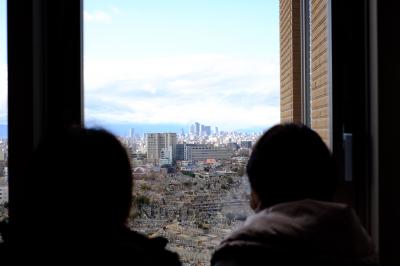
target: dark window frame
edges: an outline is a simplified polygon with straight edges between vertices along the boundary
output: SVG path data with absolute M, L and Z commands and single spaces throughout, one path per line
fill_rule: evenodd
M 351 164 L 353 175 L 350 181 L 342 180 L 347 188 L 353 191 L 353 199 L 354 206 L 366 228 L 371 234 L 379 252 L 381 265 L 400 265 L 396 240 L 400 238 L 400 209 L 397 205 L 400 201 L 400 180 L 398 172 L 398 158 L 397 154 L 400 149 L 400 140 L 396 128 L 398 123 L 394 122 L 399 115 L 398 101 L 400 92 L 397 88 L 400 83 L 400 42 L 394 30 L 398 23 L 398 16 L 397 12 L 400 8 L 400 1 L 355 0 L 346 2 L 330 0 L 331 20 L 331 48 L 332 113 L 333 147 L 335 159 L 345 168 L 345 152 L 343 136 L 350 133 L 353 137 L 352 146 L 353 155 Z
M 311 53 L 312 49 L 311 44 L 312 33 L 311 24 L 311 0 L 301 0 L 300 5 L 300 25 L 301 47 L 301 104 L 301 115 L 302 123 L 310 127 L 312 122 L 311 111 L 311 96 L 312 90 L 311 73 L 312 75 L 311 62 L 312 58 Z
M 30 175 L 34 150 L 46 136 L 59 133 L 72 125 L 83 125 L 83 119 L 83 70 L 82 50 L 83 14 L 83 0 L 13 0 L 7 2 L 8 66 L 8 132 L 9 144 L 9 208 L 10 222 L 15 241 L 24 235 L 24 230 L 29 230 L 26 221 L 27 209 L 36 207 L 32 203 L 32 199 L 25 198 L 25 190 L 29 189 L 26 185 Z

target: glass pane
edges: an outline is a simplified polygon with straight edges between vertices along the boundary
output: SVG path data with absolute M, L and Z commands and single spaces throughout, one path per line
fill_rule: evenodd
M 208 265 L 211 253 L 224 237 L 241 224 L 251 212 L 249 205 L 249 189 L 245 173 L 245 166 L 252 146 L 265 129 L 279 122 L 279 0 L 263 1 L 216 1 L 212 0 L 192 1 L 171 0 L 125 1 L 85 0 L 84 15 L 85 112 L 86 126 L 101 126 L 118 135 L 131 155 L 135 187 L 134 196 L 134 206 L 129 224 L 133 230 L 140 231 L 150 236 L 164 236 L 170 240 L 169 248 L 178 252 L 185 265 Z
M 7 208 L 8 202 L 8 167 L 7 160 L 8 156 L 7 115 L 7 93 L 8 89 L 7 64 L 7 23 L 6 10 L 7 0 L 0 0 L 0 221 L 8 217 L 8 212 Z

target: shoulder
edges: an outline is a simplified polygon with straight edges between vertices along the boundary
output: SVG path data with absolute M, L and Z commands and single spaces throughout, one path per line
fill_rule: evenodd
M 162 237 L 150 238 L 140 233 L 133 231 L 127 231 L 124 235 L 118 242 L 117 249 L 122 251 L 136 261 L 140 261 L 144 265 L 166 265 L 177 266 L 181 265 L 178 254 L 174 252 L 167 250 L 166 247 L 168 240 Z
M 264 211 L 248 218 L 244 225 L 242 227 L 235 231 L 223 241 L 221 243 L 214 252 L 212 256 L 211 263 L 212 266 L 221 266 L 264 265 L 266 257 L 271 259 L 275 252 L 272 252 L 272 249 L 276 249 L 277 245 L 274 244 L 280 237 L 273 231 L 275 226 L 279 226 L 281 218 L 280 216 L 270 215 L 268 212 Z
M 239 261 L 243 260 L 248 265 L 258 265 L 256 260 L 283 261 L 303 258 L 307 261 L 327 260 L 332 261 L 345 261 L 349 258 L 356 261 L 361 261 L 376 257 L 374 247 L 370 238 L 364 229 L 355 213 L 349 206 L 341 204 L 321 202 L 310 200 L 305 200 L 277 205 L 259 212 L 248 219 L 243 226 L 234 232 L 220 244 L 214 253 L 212 259 L 212 266 L 228 260 Z M 247 258 L 252 258 L 253 262 L 249 262 Z

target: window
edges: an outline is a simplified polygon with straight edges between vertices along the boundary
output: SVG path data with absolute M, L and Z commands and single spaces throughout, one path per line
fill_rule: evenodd
M 2 134 L 9 131 L 9 143 L 11 152 L 8 162 L 10 166 L 10 189 L 12 196 L 10 200 L 11 221 L 17 230 L 13 233 L 23 232 L 29 227 L 21 223 L 21 216 L 28 208 L 32 208 L 32 202 L 23 202 L 24 179 L 26 175 L 29 163 L 32 159 L 33 140 L 48 132 L 40 132 L 40 128 L 52 129 L 51 125 L 62 123 L 63 126 L 75 123 L 81 118 L 80 101 L 81 86 L 70 86 L 70 80 L 81 82 L 80 37 L 81 26 L 80 21 L 81 10 L 80 1 L 36 1 L 15 0 L 8 1 L 9 11 L 8 15 L 9 51 L 8 62 L 10 103 L 9 110 L 8 130 L 1 130 Z M 339 51 L 332 59 L 333 70 L 341 70 L 349 66 L 349 62 L 359 64 L 360 60 L 347 60 L 355 58 L 353 52 L 360 52 L 366 54 L 362 47 L 371 47 L 371 57 L 368 76 L 372 76 L 371 103 L 362 109 L 365 113 L 354 115 L 356 122 L 371 118 L 372 130 L 366 131 L 373 140 L 373 150 L 364 154 L 373 156 L 373 183 L 371 187 L 373 194 L 374 235 L 380 250 L 381 262 L 390 265 L 399 265 L 398 247 L 393 239 L 399 234 L 398 220 L 395 205 L 398 200 L 400 188 L 396 164 L 398 160 L 393 152 L 398 146 L 398 140 L 393 122 L 397 109 L 393 108 L 398 97 L 398 90 L 391 89 L 398 85 L 398 70 L 397 65 L 399 53 L 396 37 L 393 31 L 397 16 L 399 1 L 373 1 L 365 8 L 355 1 L 312 1 L 316 3 L 326 3 L 332 6 L 332 23 L 341 26 L 332 30 L 333 39 L 332 46 Z M 40 110 L 33 98 L 41 100 L 46 104 L 54 104 L 50 107 L 52 115 L 36 128 L 32 129 L 33 119 L 37 117 Z M 4 63 L 5 49 L 5 0 L 0 0 L 0 64 Z M 52 49 L 47 56 L 46 67 L 33 71 L 36 64 L 32 64 L 33 56 L 43 60 L 40 50 L 44 47 Z M 40 86 L 33 88 L 34 79 L 44 78 L 46 83 L 53 81 L 48 91 L 58 90 L 53 94 L 45 94 L 49 97 L 45 99 Z M 68 43 L 53 32 L 41 43 L 33 44 L 31 37 L 40 38 L 42 33 L 48 33 L 52 25 L 67 39 L 73 41 Z M 353 71 L 366 69 L 350 67 L 350 71 L 331 71 L 335 73 L 352 73 L 349 79 L 360 76 Z M 350 86 L 353 95 L 357 95 L 356 87 L 368 91 L 368 86 L 361 86 L 358 80 L 355 86 Z M 369 38 L 356 37 L 361 43 L 348 41 L 348 37 L 367 33 Z M 6 79 L 0 76 L 0 94 L 3 98 L 7 91 L 3 83 Z M 345 91 L 346 87 L 341 84 L 341 79 L 335 75 L 332 79 L 335 85 Z M 354 22 L 368 27 L 369 32 L 353 26 Z M 66 102 L 59 99 L 60 90 L 65 95 L 70 96 Z M 43 25 L 39 20 L 46 15 L 50 23 Z M 333 137 L 341 139 L 343 135 L 333 131 Z M 107 16 L 100 12 L 100 20 L 107 20 Z M 60 78 L 59 73 L 67 75 L 69 80 Z M 0 102 L 0 110 L 8 110 L 3 109 L 6 105 Z M 79 102 L 71 107 L 71 99 Z M 67 56 L 59 57 L 60 50 Z M 335 62 L 339 55 L 342 63 Z M 356 49 L 349 49 L 349 45 L 354 45 Z M 350 99 L 347 105 L 354 105 Z M 50 74 L 48 69 L 57 71 Z M 342 47 L 337 41 L 345 43 Z M 79 49 L 71 49 L 71 42 L 74 47 Z M 8 117 L 3 115 L 0 111 L 0 117 Z M 98 4 L 105 1 L 97 0 Z M 53 6 L 45 5 L 51 2 Z M 36 24 L 34 31 L 32 25 Z
M 7 93 L 8 89 L 7 76 L 7 37 L 6 33 L 7 21 L 6 9 L 7 1 L 1 0 L 0 3 L 0 220 L 2 220 L 8 216 L 6 207 L 8 202 L 8 138 L 7 133 L 8 129 L 7 124 Z
M 224 237 L 241 224 L 251 212 L 248 200 L 249 187 L 245 175 L 245 166 L 252 146 L 265 129 L 279 122 L 279 1 L 174 1 L 102 1 L 84 0 L 85 125 L 104 127 L 118 135 L 131 155 L 135 188 L 131 224 L 133 229 L 152 235 L 166 236 L 170 241 L 169 247 L 179 253 L 184 263 L 205 265 L 209 263 L 211 253 Z

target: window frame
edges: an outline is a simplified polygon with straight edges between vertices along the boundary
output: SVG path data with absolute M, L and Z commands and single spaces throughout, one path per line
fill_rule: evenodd
M 312 17 L 311 16 L 311 0 L 301 0 L 300 5 L 300 17 L 301 53 L 301 117 L 302 123 L 310 127 L 312 122 L 311 109 L 311 98 L 312 100 L 311 77 L 312 72 L 311 65 L 311 57 L 312 46 L 311 37 L 312 39 L 311 21 Z
M 8 82 L 8 124 L 9 156 L 9 215 L 13 236 L 12 241 L 22 240 L 29 227 L 27 220 L 28 211 L 32 206 L 32 199 L 25 198 L 25 193 L 30 176 L 34 152 L 39 143 L 47 136 L 61 132 L 72 125 L 83 125 L 83 60 L 82 56 L 83 48 L 83 0 L 60 0 L 56 1 L 36 0 L 13 0 L 7 2 Z

